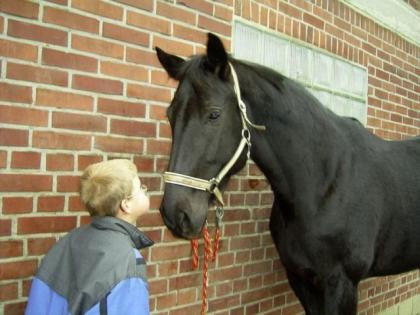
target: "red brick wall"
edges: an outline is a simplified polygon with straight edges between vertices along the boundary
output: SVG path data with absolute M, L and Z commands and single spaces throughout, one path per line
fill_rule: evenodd
M 31 2 L 15 1 L 0 1 L 0 244 L 0 313 L 7 315 L 22 313 L 32 277 L 42 257 L 60 235 L 90 220 L 81 205 L 77 193 L 78 177 L 87 164 L 109 158 L 121 157 L 132 159 L 138 166 L 141 176 L 151 189 L 152 212 L 141 220 L 140 226 L 157 242 L 146 254 L 149 265 L 152 314 L 197 314 L 200 306 L 201 272 L 191 270 L 189 243 L 173 238 L 163 225 L 158 211 L 163 185 L 160 175 L 166 168 L 171 140 L 170 130 L 165 117 L 165 110 L 172 97 L 176 83 L 169 80 L 156 59 L 153 47 L 157 45 L 171 52 L 185 56 L 203 51 L 207 30 L 221 35 L 228 47 L 231 43 L 232 21 L 237 16 L 272 30 L 304 41 L 366 67 L 369 73 L 368 126 L 371 131 L 386 139 L 400 139 L 420 134 L 419 47 L 335 1 L 319 0 L 236 0 L 211 1 L 197 0 L 168 1 L 138 0 L 102 1 L 94 0 L 58 0 Z M 268 220 L 272 199 L 268 184 L 254 164 L 248 164 L 241 174 L 232 178 L 225 196 L 227 205 L 220 255 L 216 263 L 210 264 L 209 306 L 212 314 L 281 314 L 300 314 L 301 309 L 289 286 L 268 232 Z M 373 314 L 420 292 L 419 270 L 404 275 L 366 280 L 360 286 L 360 314 Z

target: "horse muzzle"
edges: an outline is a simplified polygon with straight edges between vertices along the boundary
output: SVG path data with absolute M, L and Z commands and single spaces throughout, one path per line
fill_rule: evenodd
M 160 210 L 163 220 L 165 224 L 174 236 L 186 239 L 193 239 L 201 237 L 201 232 L 206 220 L 207 210 L 207 205 L 204 207 L 195 207 L 194 209 L 188 201 L 179 201 L 174 204 L 166 201 L 164 196 Z

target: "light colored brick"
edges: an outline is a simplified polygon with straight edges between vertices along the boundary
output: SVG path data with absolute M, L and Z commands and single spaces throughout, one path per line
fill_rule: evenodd
M 207 32 L 203 30 L 199 30 L 191 27 L 186 27 L 181 25 L 175 24 L 174 23 L 173 30 L 174 36 L 190 41 L 200 43 L 200 44 L 206 42 L 207 38 Z
M 90 96 L 80 95 L 80 94 L 64 92 L 38 88 L 36 94 L 36 105 L 60 108 L 64 108 L 81 110 L 90 111 L 93 109 L 93 98 Z
M 96 34 L 99 33 L 99 20 L 95 19 L 85 16 L 73 13 L 63 10 L 51 7 L 44 7 L 44 12 L 43 21 L 47 23 L 56 24 L 64 27 Z
M 25 169 L 38 169 L 40 168 L 41 160 L 41 154 L 37 152 L 23 152 L 17 151 L 12 153 L 12 157 L 11 166 L 12 168 Z
M 0 55 L 9 58 L 16 59 L 20 59 L 35 62 L 37 59 L 38 52 L 37 47 L 27 44 L 17 42 L 4 39 L 0 39 Z
M 48 154 L 46 160 L 46 167 L 48 171 L 72 171 L 74 168 L 74 159 L 73 155 L 67 154 Z
M 23 0 L 15 0 L 13 1 L 0 1 L 0 12 L 3 12 L 9 14 L 27 18 L 32 19 L 38 19 L 39 5 L 40 4 L 32 2 Z
M 100 55 L 120 59 L 122 59 L 124 55 L 124 47 L 121 45 L 99 39 L 86 37 L 85 36 L 73 35 L 72 38 L 72 43 L 71 45 L 73 49 L 75 49 Z
M 27 86 L 23 86 L 15 84 L 4 83 L 0 82 L 0 100 L 23 103 L 31 103 L 32 101 L 32 88 Z
M 104 116 L 96 115 L 90 115 L 69 113 L 65 113 L 55 112 L 52 116 L 52 128 L 69 129 L 86 131 L 95 132 L 106 132 L 107 128 L 107 120 Z
M 168 18 L 172 20 L 181 21 L 191 25 L 194 25 L 196 22 L 196 18 L 197 14 L 194 12 L 179 8 L 179 7 L 173 5 L 173 4 L 162 2 L 158 2 L 157 5 L 157 14 Z
M 152 0 L 115 0 L 118 2 L 126 4 L 130 6 L 145 10 L 149 11 L 153 11 L 154 3 L 154 1 Z
M 125 63 L 120 63 L 105 61 L 101 62 L 101 73 L 107 75 L 120 78 L 123 78 L 136 81 L 148 81 L 148 70 L 142 66 L 129 65 Z
M 164 50 L 169 53 L 175 54 L 180 56 L 189 57 L 193 54 L 193 48 L 192 46 L 179 41 L 167 39 L 162 37 L 157 36 L 153 36 L 153 47 L 158 47 Z
M 60 51 L 47 48 L 42 49 L 42 63 L 46 65 L 56 66 L 62 68 L 66 68 L 84 71 L 93 72 L 97 72 L 98 66 L 98 61 L 94 58 L 72 53 L 68 53 Z
M 91 0 L 87 1 L 83 0 L 72 0 L 72 7 L 81 10 L 97 15 L 105 17 L 116 20 L 122 20 L 123 14 L 123 10 L 121 7 L 99 0 Z
M 145 104 L 140 103 L 136 102 L 130 102 L 112 99 L 99 98 L 98 103 L 98 112 L 115 115 L 122 116 L 138 118 L 144 118 L 146 109 L 145 108 Z
M 127 24 L 135 26 L 142 29 L 165 34 L 169 34 L 170 30 L 170 25 L 169 21 L 157 17 L 136 13 L 129 11 L 127 17 Z
M 111 133 L 116 134 L 131 136 L 142 137 L 156 137 L 156 124 L 151 122 L 141 122 L 133 121 L 121 120 L 111 119 Z
M 28 145 L 28 136 L 29 134 L 27 130 L 14 129 L 8 128 L 0 128 L 0 144 L 1 146 L 24 147 Z
M 62 71 L 49 69 L 33 66 L 18 64 L 9 62 L 7 69 L 7 78 L 18 80 L 36 82 L 54 85 L 63 86 L 68 86 L 68 74 Z
M 106 79 L 93 77 L 89 76 L 79 75 L 73 75 L 72 88 L 77 89 L 107 94 L 111 94 L 122 95 L 123 85 L 121 81 Z
M 138 64 L 150 66 L 151 65 L 156 67 L 160 67 L 160 64 L 156 56 L 156 53 L 139 49 L 131 48 L 132 47 L 127 47 L 126 61 L 131 62 Z
M 63 46 L 67 46 L 67 33 L 63 31 L 48 27 L 41 26 L 29 23 L 22 22 L 13 20 L 9 20 L 8 25 L 8 35 L 14 37 L 27 39 L 57 45 Z
M 83 135 L 67 133 L 63 133 L 48 131 L 34 131 L 32 140 L 33 146 L 37 148 L 50 149 L 78 150 L 90 150 L 91 146 L 91 136 L 87 135 Z
M 2 211 L 4 215 L 5 214 L 29 213 L 32 211 L 33 207 L 33 198 L 31 197 L 3 197 L 3 207 Z
M 16 191 L 25 192 L 32 192 L 51 191 L 52 187 L 52 176 L 46 175 L 7 174 L 3 174 L 0 178 L 0 187 L 1 191 L 6 192 L 12 192 Z
M 74 216 L 56 216 L 48 217 L 42 216 L 44 217 L 33 217 L 19 218 L 17 230 L 18 234 L 28 234 L 49 233 L 56 232 L 54 233 L 63 232 L 67 232 L 71 230 L 76 227 L 77 218 Z
M 148 33 L 134 30 L 130 28 L 120 26 L 105 22 L 103 25 L 103 36 L 109 38 L 116 39 L 114 40 L 122 41 L 137 45 L 148 47 L 149 43 L 150 37 Z
M 0 122 L 4 123 L 13 124 L 35 126 L 48 126 L 48 113 L 49 112 L 30 108 L 13 106 L 0 105 Z
M 127 93 L 128 96 L 147 100 L 155 100 L 164 102 L 168 102 L 172 99 L 171 98 L 170 90 L 161 88 L 153 87 L 145 86 L 147 85 L 128 84 Z
M 95 148 L 104 152 L 132 153 L 141 154 L 143 151 L 144 142 L 141 140 L 124 138 L 120 137 L 100 136 L 95 136 Z

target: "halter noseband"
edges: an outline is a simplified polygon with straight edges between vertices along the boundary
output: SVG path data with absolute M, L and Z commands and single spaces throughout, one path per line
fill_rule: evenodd
M 207 191 L 212 194 L 214 194 L 217 199 L 222 206 L 224 205 L 222 193 L 219 189 L 219 185 L 223 179 L 237 161 L 246 145 L 248 149 L 246 157 L 250 158 L 251 136 L 248 125 L 258 130 L 264 130 L 267 128 L 262 125 L 256 125 L 249 121 L 246 111 L 246 107 L 241 97 L 239 84 L 237 75 L 231 63 L 229 63 L 234 83 L 234 90 L 237 97 L 238 106 L 240 111 L 242 124 L 241 140 L 237 148 L 232 157 L 216 176 L 208 180 L 198 178 L 173 172 L 164 172 L 164 182 L 167 183 L 175 184 L 200 190 Z

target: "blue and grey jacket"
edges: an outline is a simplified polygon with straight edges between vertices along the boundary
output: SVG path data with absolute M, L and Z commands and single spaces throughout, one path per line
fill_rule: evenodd
M 75 229 L 57 242 L 44 258 L 38 271 L 33 280 L 25 315 L 73 315 L 86 314 L 90 315 L 99 314 L 127 314 L 140 315 L 149 314 L 149 299 L 145 260 L 138 250 L 153 245 L 153 242 L 133 225 L 114 217 L 95 217 L 91 224 Z

